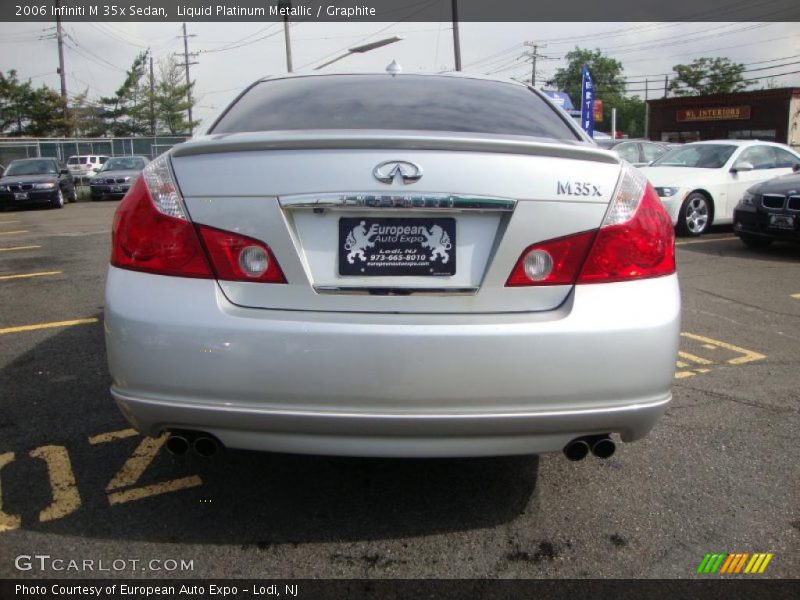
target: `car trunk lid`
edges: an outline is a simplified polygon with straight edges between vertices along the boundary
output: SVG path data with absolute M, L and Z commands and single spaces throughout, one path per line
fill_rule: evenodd
M 562 305 L 572 286 L 505 287 L 505 282 L 524 249 L 537 242 L 599 228 L 619 176 L 619 161 L 612 154 L 580 143 L 558 144 L 497 136 L 400 132 L 336 132 L 250 133 L 208 137 L 174 148 L 171 163 L 193 222 L 260 239 L 270 246 L 289 283 L 283 285 L 220 281 L 221 290 L 232 303 L 251 308 L 326 311 L 453 313 L 545 311 Z M 396 171 L 388 182 L 381 168 Z M 421 171 L 419 178 L 408 177 L 415 168 Z

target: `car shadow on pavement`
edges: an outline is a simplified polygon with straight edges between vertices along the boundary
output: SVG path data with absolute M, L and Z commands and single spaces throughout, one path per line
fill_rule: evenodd
M 536 487 L 539 462 L 534 456 L 472 459 L 365 459 L 283 455 L 229 450 L 207 460 L 193 455 L 177 461 L 163 449 L 153 456 L 141 451 L 141 436 L 120 437 L 98 442 L 96 436 L 129 428 L 108 394 L 110 378 L 106 369 L 102 322 L 63 329 L 12 359 L 6 358 L 0 370 L 3 409 L 0 413 L 0 454 L 14 451 L 15 457 L 0 470 L 3 512 L 21 517 L 21 529 L 81 537 L 158 542 L 233 544 L 270 544 L 381 539 L 492 527 L 515 519 L 528 507 Z M 49 470 L 43 454 L 63 455 L 65 449 L 70 461 Z M 13 353 L 15 341 L 9 335 L 5 352 Z

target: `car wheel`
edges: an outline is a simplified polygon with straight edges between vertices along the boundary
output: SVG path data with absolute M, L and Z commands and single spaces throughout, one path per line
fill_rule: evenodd
M 677 226 L 678 233 L 687 236 L 698 236 L 706 232 L 711 223 L 712 213 L 712 203 L 703 193 L 695 192 L 688 195 L 681 206 Z
M 51 202 L 51 208 L 63 208 L 65 201 L 63 191 L 59 188 L 56 196 Z
M 772 244 L 773 240 L 770 238 L 765 237 L 743 234 L 739 236 L 741 240 L 747 247 L 754 248 L 764 248 L 768 247 Z

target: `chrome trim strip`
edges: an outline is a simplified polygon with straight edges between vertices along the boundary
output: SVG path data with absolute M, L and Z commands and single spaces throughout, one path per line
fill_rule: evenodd
M 410 295 L 475 295 L 479 291 L 479 287 L 426 288 L 412 287 L 405 287 L 399 286 L 314 286 L 313 289 L 319 294 L 338 294 L 371 295 L 401 296 Z
M 515 199 L 480 196 L 470 196 L 457 194 L 435 193 L 391 194 L 383 192 L 354 192 L 346 193 L 305 194 L 281 196 L 279 202 L 282 208 L 293 210 L 333 209 L 342 210 L 391 209 L 409 211 L 426 211 L 435 210 L 460 211 L 513 212 L 517 202 Z

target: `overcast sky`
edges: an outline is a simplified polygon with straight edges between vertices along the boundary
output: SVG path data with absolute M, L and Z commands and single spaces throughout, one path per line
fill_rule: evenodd
M 551 58 L 538 60 L 537 81 L 544 81 L 566 62 L 562 58 L 572 47 L 598 48 L 621 61 L 632 92 L 644 97 L 644 76 L 652 77 L 650 98 L 663 94 L 664 74 L 670 73 L 673 65 L 704 56 L 723 56 L 748 65 L 747 78 L 768 77 L 778 86 L 800 86 L 800 23 L 464 23 L 460 24 L 463 71 L 506 77 L 531 78 L 531 64 L 523 55 L 525 41 L 540 43 L 539 53 Z M 395 58 L 407 72 L 434 72 L 454 69 L 451 23 L 404 23 L 295 23 L 291 29 L 295 71 L 305 72 L 351 47 L 398 34 L 404 40 L 365 54 L 353 54 L 323 71 L 381 71 Z M 285 73 L 286 66 L 282 23 L 189 23 L 189 52 L 199 52 L 190 74 L 196 82 L 197 107 L 194 115 L 207 125 L 243 87 L 262 75 Z M 68 94 L 73 95 L 88 89 L 91 100 L 111 93 L 118 87 L 137 52 L 150 47 L 156 59 L 184 50 L 179 23 L 66 23 L 66 67 Z M 16 69 L 20 78 L 59 89 L 57 49 L 54 25 L 39 23 L 0 23 L 0 70 Z M 754 90 L 767 83 L 767 78 L 754 82 Z

